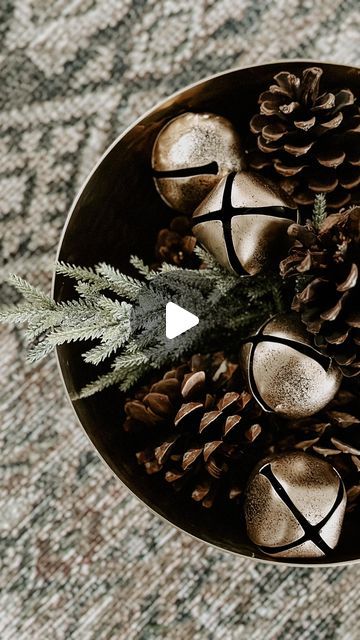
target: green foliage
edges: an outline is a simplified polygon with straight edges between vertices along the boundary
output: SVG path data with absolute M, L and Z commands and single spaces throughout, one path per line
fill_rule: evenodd
M 82 389 L 78 397 L 86 397 L 116 383 L 124 392 L 152 369 L 160 368 L 201 349 L 223 349 L 236 354 L 239 342 L 270 315 L 284 309 L 283 284 L 277 275 L 260 275 L 240 278 L 225 271 L 204 249 L 196 248 L 196 252 L 202 263 L 200 270 L 184 269 L 164 263 L 158 270 L 150 270 L 140 258 L 132 256 L 130 262 L 140 275 L 135 279 L 104 263 L 96 265 L 93 269 L 62 263 L 57 264 L 57 273 L 75 280 L 77 299 L 58 303 L 20 278 L 11 275 L 11 282 L 24 298 L 19 304 L 0 308 L 0 322 L 27 323 L 27 337 L 35 343 L 29 351 L 29 361 L 36 361 L 47 355 L 56 346 L 75 341 L 96 341 L 83 355 L 84 361 L 92 365 L 109 361 L 109 370 Z M 165 337 L 165 305 L 170 300 L 199 316 L 200 321 L 196 327 L 172 340 Z
M 326 203 L 326 196 L 322 193 L 315 196 L 315 201 L 313 209 L 312 222 L 314 228 L 317 232 L 327 216 Z

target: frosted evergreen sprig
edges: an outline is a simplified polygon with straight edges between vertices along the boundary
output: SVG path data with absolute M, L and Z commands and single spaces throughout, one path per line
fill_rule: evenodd
M 326 202 L 326 198 L 324 194 L 320 193 L 321 194 L 316 194 L 315 199 L 313 210 L 312 220 L 312 224 L 315 230 L 318 231 L 327 216 Z
M 75 341 L 95 342 L 90 348 L 84 347 L 83 359 L 87 364 L 96 366 L 105 361 L 109 363 L 108 373 L 101 375 L 79 392 L 78 397 L 86 397 L 115 384 L 125 392 L 152 369 L 159 369 L 207 345 L 208 349 L 231 349 L 236 351 L 238 342 L 270 315 L 282 310 L 284 305 L 281 280 L 277 276 L 261 275 L 240 278 L 224 270 L 204 249 L 196 248 L 196 252 L 202 263 L 202 269 L 185 269 L 164 263 L 158 270 L 151 269 L 138 257 L 132 255 L 130 262 L 138 273 L 138 277 L 132 277 L 105 263 L 101 263 L 92 268 L 86 268 L 60 262 L 56 268 L 58 274 L 73 279 L 78 298 L 69 301 L 57 302 L 17 276 L 10 276 L 10 282 L 24 298 L 18 304 L 0 307 L 0 322 L 27 324 L 27 336 L 33 344 L 28 353 L 28 359 L 33 362 L 40 360 L 58 346 Z M 169 300 L 188 309 L 201 319 L 196 327 L 172 340 L 165 337 L 165 307 Z

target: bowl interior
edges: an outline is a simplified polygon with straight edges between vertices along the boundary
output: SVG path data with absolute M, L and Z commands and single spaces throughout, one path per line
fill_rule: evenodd
M 273 75 L 284 68 L 297 74 L 309 65 L 308 60 L 276 63 L 230 71 L 203 81 L 172 96 L 154 109 L 117 139 L 104 156 L 83 187 L 70 212 L 59 248 L 59 260 L 89 266 L 103 260 L 130 274 L 128 259 L 132 253 L 152 261 L 154 243 L 158 230 L 167 223 L 174 214 L 159 198 L 151 178 L 150 159 L 152 145 L 159 130 L 167 120 L 185 111 L 211 111 L 230 118 L 245 136 L 250 116 L 255 112 L 259 91 L 270 83 Z M 172 488 L 153 476 L 149 477 L 138 467 L 134 454 L 134 444 L 122 428 L 123 396 L 117 389 L 111 389 L 93 397 L 73 402 L 74 409 L 82 425 L 98 452 L 115 473 L 139 498 L 156 512 L 185 531 L 220 548 L 244 555 L 271 561 L 250 543 L 240 525 L 241 516 L 236 506 L 219 506 L 215 514 L 178 494 L 175 501 Z M 59 364 L 66 387 L 70 395 L 95 377 L 93 367 L 85 364 L 80 355 L 85 345 L 69 344 L 58 349 Z M 352 517 L 347 520 L 339 546 L 331 557 L 302 564 L 324 564 L 352 561 L 360 557 L 360 526 L 356 518 Z M 359 95 L 359 71 L 351 67 L 321 63 L 328 86 L 349 86 Z M 53 286 L 56 300 L 65 300 L 73 296 L 71 282 L 57 275 Z

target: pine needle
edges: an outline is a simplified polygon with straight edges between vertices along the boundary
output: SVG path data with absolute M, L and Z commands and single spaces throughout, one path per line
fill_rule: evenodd
M 112 291 L 118 295 L 124 297 L 129 300 L 136 300 L 139 293 L 144 284 L 140 281 L 135 279 L 104 263 L 100 263 L 96 268 L 97 274 L 105 278 L 107 284 L 106 288 Z
M 312 223 L 315 230 L 318 231 L 327 216 L 326 205 L 326 196 L 322 193 L 320 194 L 316 194 L 315 199 L 314 207 L 313 208 Z
M 71 264 L 60 261 L 56 266 L 56 273 L 60 275 L 64 275 L 77 281 L 89 282 L 95 284 L 102 283 L 98 276 L 92 268 L 80 267 L 76 265 Z
M 56 304 L 52 298 L 33 286 L 22 278 L 14 274 L 10 274 L 8 280 L 9 284 L 11 284 L 23 297 L 25 301 L 31 304 L 34 304 L 38 309 L 42 309 L 46 310 L 55 308 Z

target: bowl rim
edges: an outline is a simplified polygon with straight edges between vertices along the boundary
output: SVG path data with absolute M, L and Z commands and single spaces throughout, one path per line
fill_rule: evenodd
M 315 65 L 332 65 L 336 67 L 360 70 L 360 66 L 310 58 L 280 58 L 254 64 L 236 66 L 207 76 L 185 86 L 160 100 L 125 128 L 105 150 L 83 181 L 74 198 L 67 214 L 60 236 L 57 247 L 51 285 L 51 295 L 54 299 L 57 274 L 55 268 L 59 258 L 65 235 L 71 219 L 83 192 L 97 170 L 105 159 L 117 145 L 132 129 L 154 113 L 166 102 L 181 95 L 182 93 L 214 79 L 239 71 L 254 69 L 284 63 L 305 63 Z M 218 544 L 204 539 L 182 528 L 168 519 L 148 504 L 121 478 L 115 472 L 106 461 L 92 441 L 81 421 L 76 410 L 76 400 L 72 400 L 65 382 L 60 362 L 59 351 L 56 346 L 55 351 L 56 363 L 67 399 L 76 418 L 91 446 L 107 469 L 137 500 L 140 504 L 169 526 L 175 528 L 184 535 L 188 535 L 197 542 L 208 545 L 217 550 L 235 557 L 279 568 L 284 567 L 309 569 L 325 569 L 360 564 L 360 557 L 348 560 L 321 562 L 300 562 L 271 558 L 259 558 L 254 554 L 248 555 L 231 549 L 227 549 Z

